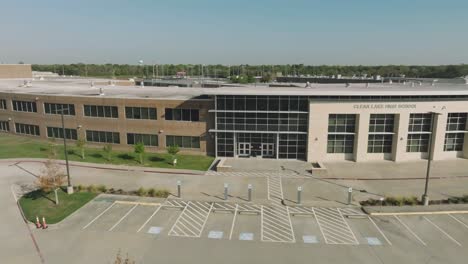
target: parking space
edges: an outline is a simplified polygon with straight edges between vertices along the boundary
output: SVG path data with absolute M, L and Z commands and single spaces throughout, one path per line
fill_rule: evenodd
M 376 216 L 370 217 L 357 208 L 338 208 L 295 206 L 284 206 L 273 203 L 269 205 L 261 205 L 250 203 L 187 201 L 173 199 L 157 203 L 102 200 L 93 201 L 75 214 L 65 223 L 69 225 L 79 225 L 82 232 L 119 232 L 153 236 L 157 239 L 163 239 L 169 237 L 188 237 L 198 239 L 238 240 L 243 241 L 338 245 L 381 246 L 381 247 L 396 246 L 400 248 L 425 247 L 436 249 L 448 245 L 452 248 L 466 247 L 468 243 L 468 232 L 467 215 L 462 214 L 393 216 Z

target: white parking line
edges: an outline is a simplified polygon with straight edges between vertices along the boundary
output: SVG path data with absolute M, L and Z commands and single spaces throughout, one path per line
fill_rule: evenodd
M 371 221 L 378 231 L 387 242 L 389 245 L 393 245 L 392 244 L 385 234 L 383 232 L 373 220 L 369 215 L 368 217 L 370 221 Z
M 82 228 L 83 230 L 87 228 L 88 227 L 99 218 L 105 213 L 113 207 L 116 203 L 114 201 L 112 204 L 97 216 L 86 225 Z
M 395 214 L 394 216 L 408 231 L 420 242 L 425 246 L 427 246 L 427 244 L 416 234 L 397 216 Z
M 427 217 L 423 216 L 424 219 L 426 220 L 435 227 L 442 233 L 445 235 L 451 240 L 459 246 L 461 247 L 462 245 L 455 239 L 447 233 L 444 230 L 434 223 L 429 219 Z
M 233 239 L 232 238 L 233 233 L 236 219 L 238 211 L 238 205 L 237 203 L 234 211 L 234 214 L 232 223 L 229 237 L 229 240 Z
M 153 213 L 144 223 L 137 231 L 137 233 L 141 231 L 146 225 L 154 216 L 155 215 L 158 213 L 162 206 L 158 206 L 156 210 Z
M 122 218 L 111 227 L 108 231 L 111 231 L 122 221 L 139 205 L 137 204 L 135 204 Z
M 465 227 L 468 228 L 468 225 L 463 222 L 454 216 L 450 214 L 447 215 L 449 216 L 456 221 Z

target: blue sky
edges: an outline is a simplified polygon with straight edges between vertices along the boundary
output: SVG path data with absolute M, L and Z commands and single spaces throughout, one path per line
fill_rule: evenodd
M 60 0 L 3 0 L 0 6 L 0 62 L 11 63 L 22 61 L 29 63 L 125 63 L 136 64 L 141 58 L 146 63 L 267 64 L 340 64 L 347 65 L 366 64 L 371 65 L 394 64 L 453 64 L 468 63 L 468 1 L 458 0 L 433 1 L 409 0 L 340 0 L 307 1 L 291 0 L 249 0 L 226 1 L 218 0 L 152 0 L 82 0 L 76 1 Z

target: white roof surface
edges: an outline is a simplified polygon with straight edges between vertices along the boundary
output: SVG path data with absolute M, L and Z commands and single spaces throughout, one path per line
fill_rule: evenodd
M 168 99 L 185 100 L 202 95 L 282 95 L 305 96 L 413 96 L 432 95 L 436 96 L 443 95 L 468 95 L 468 85 L 462 84 L 428 84 L 418 85 L 389 83 L 381 84 L 352 84 L 348 87 L 344 84 L 311 84 L 310 88 L 300 87 L 268 87 L 264 85 L 234 86 L 235 85 L 217 88 L 172 87 L 111 86 L 109 85 L 96 85 L 91 88 L 91 82 L 93 81 L 102 83 L 110 80 L 96 79 L 75 79 L 31 80 L 31 87 L 23 87 L 24 79 L 6 80 L 0 80 L 0 92 L 31 94 L 37 95 L 78 96 L 98 96 L 101 88 L 104 90 L 104 97 L 119 98 L 147 98 Z M 298 85 L 305 86 L 305 84 L 295 84 Z

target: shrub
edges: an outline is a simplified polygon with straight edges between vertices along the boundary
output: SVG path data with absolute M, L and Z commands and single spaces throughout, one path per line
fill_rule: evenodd
M 107 187 L 104 185 L 102 184 L 97 186 L 97 190 L 102 193 L 105 193 L 107 191 Z
M 97 193 L 98 191 L 98 190 L 96 186 L 92 184 L 93 185 L 89 185 L 88 187 L 88 191 L 92 193 Z
M 155 194 L 155 197 L 167 198 L 169 196 L 170 192 L 167 190 L 163 189 L 161 190 L 157 190 Z
M 414 196 L 410 196 L 412 197 L 402 197 L 402 201 L 403 205 L 415 205 L 419 204 L 418 198 Z
M 76 190 L 79 192 L 81 192 L 85 190 L 86 188 L 86 187 L 80 184 L 81 185 L 76 186 Z
M 148 191 L 148 195 L 151 197 L 155 197 L 156 195 L 156 190 L 154 188 L 150 188 Z
M 146 196 L 148 194 L 147 190 L 142 187 L 140 187 L 136 192 L 137 195 L 140 196 Z
M 110 188 L 107 192 L 111 194 L 115 193 L 115 189 L 114 188 Z

